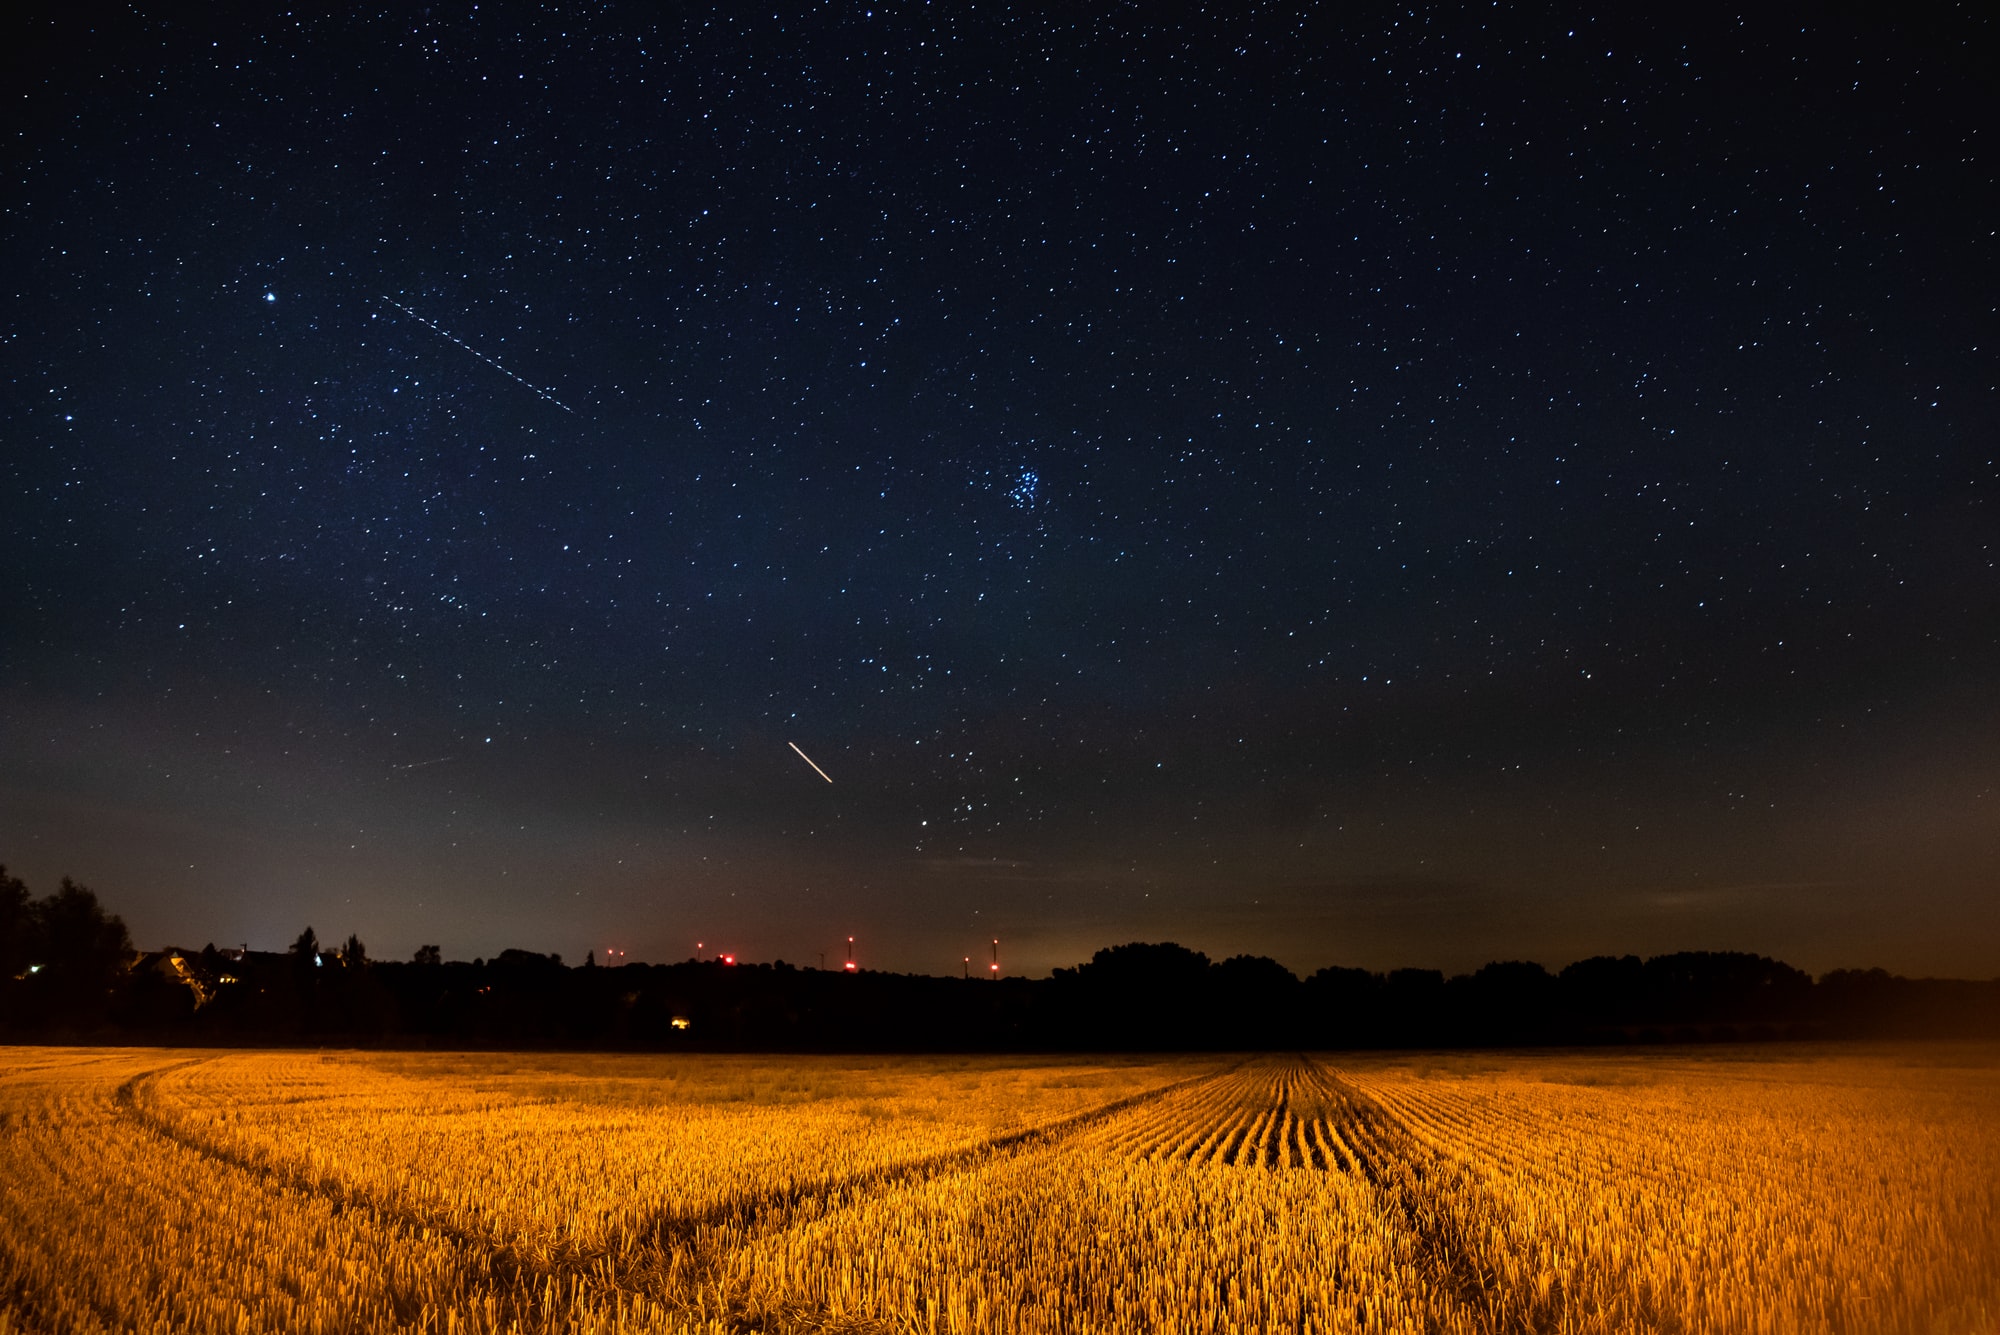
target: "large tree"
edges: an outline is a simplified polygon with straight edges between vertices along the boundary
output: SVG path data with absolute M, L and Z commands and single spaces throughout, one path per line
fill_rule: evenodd
M 70 1029 L 100 1022 L 133 956 L 126 926 L 118 916 L 106 912 L 92 891 L 65 876 L 54 894 L 29 901 L 18 880 L 0 875 L 0 948 L 11 964 L 3 977 L 10 991 L 8 1010 L 15 1016 Z
M 29 908 L 34 930 L 33 948 L 47 958 L 41 962 L 56 976 L 99 978 L 113 976 L 128 962 L 132 948 L 127 928 L 120 917 L 106 912 L 93 891 L 64 876 L 56 893 L 34 902 Z

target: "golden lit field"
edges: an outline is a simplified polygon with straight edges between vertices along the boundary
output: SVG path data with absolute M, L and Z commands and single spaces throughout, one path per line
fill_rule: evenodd
M 768 1058 L 0 1049 L 0 1335 L 17 1331 L 1321 1331 L 2000 1332 L 2000 1052 L 1940 1045 L 1903 1052 L 1813 1048 L 1372 1058 Z

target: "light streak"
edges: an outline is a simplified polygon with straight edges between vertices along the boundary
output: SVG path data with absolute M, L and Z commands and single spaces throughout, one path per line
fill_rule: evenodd
M 788 742 L 788 746 L 796 753 L 824 779 L 830 784 L 834 781 L 794 743 Z
M 383 296 L 378 299 L 431 330 L 523 386 L 544 400 L 573 415 L 574 411 L 551 393 L 509 370 L 492 358 L 472 347 L 441 326 L 388 297 Z

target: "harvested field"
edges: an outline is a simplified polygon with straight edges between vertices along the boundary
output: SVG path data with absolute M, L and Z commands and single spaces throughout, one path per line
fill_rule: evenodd
M 2000 1053 L 1939 1046 L 1910 1053 L 1796 1049 L 1403 1058 L 922 1059 L 504 1056 L 0 1048 L 0 1331 L 1224 1331 L 1995 1331 L 2000 1315 Z

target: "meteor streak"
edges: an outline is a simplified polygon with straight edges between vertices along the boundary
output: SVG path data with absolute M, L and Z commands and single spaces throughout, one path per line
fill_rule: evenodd
M 830 784 L 834 781 L 794 743 L 788 742 L 788 746 L 804 760 L 817 773 Z
M 551 393 L 535 385 L 509 370 L 490 357 L 480 352 L 434 322 L 422 317 L 409 308 L 383 295 L 379 300 L 435 332 L 555 406 L 574 415 L 574 410 L 559 400 Z

